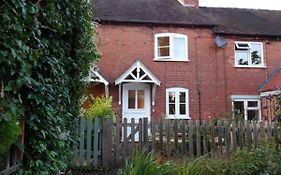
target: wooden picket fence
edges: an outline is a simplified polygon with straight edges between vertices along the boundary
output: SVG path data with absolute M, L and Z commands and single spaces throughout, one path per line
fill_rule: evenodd
M 102 125 L 102 121 L 100 118 L 96 118 L 93 120 L 89 118 L 82 117 L 80 121 L 80 129 L 79 150 L 77 158 L 75 161 L 76 165 L 77 166 L 92 166 L 95 168 L 97 168 L 101 166 L 101 155 Z
M 205 154 L 212 156 L 223 156 L 227 157 L 239 148 L 250 150 L 258 148 L 262 143 L 274 140 L 277 141 L 280 130 L 276 123 L 260 122 L 246 122 L 224 121 L 220 120 L 216 121 L 182 120 L 170 120 L 166 119 L 149 122 L 147 118 L 136 120 L 127 121 L 127 119 L 114 122 L 110 119 L 105 119 L 94 121 L 94 127 L 92 127 L 92 123 L 89 119 L 85 128 L 85 121 L 82 117 L 81 121 L 80 154 L 80 165 L 85 165 L 99 167 L 112 168 L 121 167 L 125 159 L 133 153 L 136 149 L 143 150 L 154 151 L 168 157 L 181 157 L 185 159 L 192 159 Z M 87 129 L 87 141 L 86 145 L 84 133 Z M 279 143 L 276 141 L 276 149 L 279 149 Z
M 17 172 L 19 168 L 19 165 L 17 165 L 17 154 L 16 156 L 17 152 L 16 148 L 13 144 L 10 149 L 7 153 L 8 154 L 2 155 L 1 155 L 2 157 L 0 159 L 1 163 L 0 161 L 0 175 L 9 175 Z M 4 165 L 4 170 L 2 166 Z

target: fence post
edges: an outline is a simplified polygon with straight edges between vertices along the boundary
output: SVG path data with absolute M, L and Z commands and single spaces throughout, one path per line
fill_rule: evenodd
M 166 139 L 167 151 L 167 155 L 170 156 L 171 152 L 171 146 L 170 141 L 171 137 L 170 132 L 170 125 L 171 121 L 172 120 L 168 119 L 166 121 L 166 134 L 165 132 Z
M 224 122 L 225 126 L 225 139 L 226 151 L 226 155 L 229 159 L 230 153 L 230 134 L 229 130 L 230 132 L 229 127 L 229 122 L 227 121 Z
M 189 144 L 189 155 L 192 160 L 194 156 L 193 145 L 193 121 L 191 120 L 189 120 L 188 125 L 188 130 Z
M 144 118 L 143 121 L 143 136 L 144 146 L 147 150 L 148 146 L 148 118 Z
M 234 121 L 232 121 L 231 126 L 232 138 L 233 152 L 236 152 L 237 148 L 237 142 L 236 127 L 236 122 Z
M 87 122 L 87 138 L 86 153 L 86 165 L 89 166 L 91 165 L 91 145 L 92 141 L 91 143 L 92 133 L 92 120 L 89 116 Z
M 94 137 L 93 146 L 94 144 L 93 151 L 93 164 L 94 168 L 98 168 L 99 164 L 98 165 L 99 159 L 99 153 L 101 153 L 101 143 L 100 143 L 102 138 L 100 138 L 100 132 L 99 134 L 101 127 L 101 122 L 99 117 L 95 117 L 94 120 Z
M 222 126 L 222 122 L 220 119 L 217 123 L 218 131 L 218 143 L 219 151 L 219 155 L 222 156 L 223 147 L 222 142 L 223 131 Z
M 159 144 L 160 150 L 159 148 L 161 155 L 163 152 L 163 121 L 161 118 L 160 120 L 159 123 L 160 121 L 159 126 Z
M 185 120 L 182 120 L 182 143 L 183 155 L 186 155 L 186 131 L 185 124 Z
M 176 154 L 177 156 L 178 154 L 178 120 L 174 120 L 174 146 Z
M 112 143 L 112 119 L 103 119 L 102 122 L 102 156 L 102 164 L 104 168 L 111 168 L 112 164 L 112 153 L 111 155 L 112 149 L 111 151 Z
M 152 119 L 151 122 L 151 126 L 152 140 L 152 150 L 155 150 L 156 148 L 156 121 Z
M 85 119 L 86 118 L 82 117 L 80 123 L 80 143 L 79 148 L 80 162 L 80 166 L 84 166 L 84 139 L 85 123 Z
M 251 130 L 249 121 L 246 121 L 246 142 L 247 150 L 250 151 L 251 147 L 250 149 L 251 145 L 250 132 Z
M 119 146 L 121 142 L 121 137 L 120 137 L 122 129 L 122 125 L 120 121 L 120 117 L 117 117 L 116 124 L 116 129 L 115 144 L 115 153 L 114 151 L 115 159 L 114 157 L 115 161 L 115 166 L 118 167 L 120 163 L 120 151 L 121 153 L 120 149 L 123 149 Z

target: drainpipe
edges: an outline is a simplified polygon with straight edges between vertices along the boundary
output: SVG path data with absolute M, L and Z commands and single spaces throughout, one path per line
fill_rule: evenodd
M 199 101 L 198 103 L 199 117 L 200 125 L 201 123 L 202 118 L 201 114 L 202 116 L 201 107 L 201 95 L 200 84 L 199 73 L 197 72 L 199 72 L 198 68 L 199 70 L 198 59 L 198 55 L 197 50 L 198 40 L 199 36 L 196 40 L 195 49 L 196 57 L 195 55 L 196 61 L 196 69 L 195 67 L 196 71 L 196 86 L 198 97 L 198 101 Z
M 199 119 L 201 125 L 201 119 L 202 121 L 201 114 L 202 116 L 201 111 L 201 92 L 199 86 L 197 89 L 198 96 L 199 104 L 198 108 L 199 106 Z

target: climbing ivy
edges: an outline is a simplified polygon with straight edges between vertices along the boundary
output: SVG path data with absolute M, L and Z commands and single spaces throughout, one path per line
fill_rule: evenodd
M 77 134 L 78 117 L 80 110 L 80 100 L 85 88 L 85 83 L 82 78 L 87 75 L 91 63 L 96 61 L 98 57 L 94 42 L 94 27 L 92 19 L 91 1 L 85 0 L 9 0 L 7 1 L 0 1 L 0 83 L 1 94 L 0 101 L 0 122 L 11 122 L 15 118 L 26 121 L 26 128 L 24 150 L 24 159 L 21 166 L 22 170 L 20 172 L 23 174 L 54 174 L 61 170 L 66 169 L 68 164 L 73 158 L 71 153 L 75 151 Z

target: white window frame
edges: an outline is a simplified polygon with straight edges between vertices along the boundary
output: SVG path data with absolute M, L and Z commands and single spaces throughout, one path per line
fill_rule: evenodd
M 188 37 L 186 35 L 174 33 L 158 33 L 160 34 L 155 34 L 154 43 L 154 51 L 155 56 L 154 60 L 157 61 L 189 61 L 188 56 Z M 184 50 L 185 57 L 183 58 L 174 58 L 174 47 L 173 42 L 174 38 L 181 38 L 185 40 L 185 52 Z M 169 37 L 169 51 L 170 55 L 168 56 L 158 56 L 158 38 L 161 37 Z
M 189 115 L 189 90 L 184 88 L 174 87 L 175 88 L 170 88 L 166 89 L 166 113 L 167 119 L 191 119 Z M 179 106 L 180 106 L 179 97 L 179 93 L 181 92 L 185 92 L 186 96 L 186 100 L 185 98 L 186 104 L 186 114 L 182 115 L 180 115 L 180 111 Z M 174 92 L 176 93 L 175 104 L 175 115 L 170 115 L 169 112 L 169 92 Z
M 233 118 L 235 117 L 234 110 L 234 102 L 237 101 L 243 101 L 244 109 L 243 114 L 244 112 L 244 120 L 246 121 L 248 120 L 247 111 L 252 110 L 258 110 L 259 116 L 258 122 L 259 121 L 261 121 L 261 107 L 260 96 L 248 95 L 233 95 L 231 96 L 232 104 L 232 110 Z M 250 101 L 257 101 L 258 106 L 256 107 L 248 107 L 248 102 Z
M 261 42 L 253 42 L 239 41 L 235 41 L 234 44 L 234 55 L 235 67 L 239 67 L 254 68 L 266 68 L 264 60 L 264 56 L 263 49 L 264 51 L 263 43 Z M 261 48 L 261 54 L 260 52 L 261 60 L 261 64 L 258 65 L 252 64 L 251 57 L 252 48 L 251 50 L 251 44 L 260 44 Z M 239 65 L 237 61 L 236 56 L 237 52 L 247 52 L 248 56 L 248 65 Z M 239 44 L 246 44 L 249 46 L 247 47 L 240 47 Z M 235 46 L 239 49 L 248 49 L 246 50 L 236 50 Z

